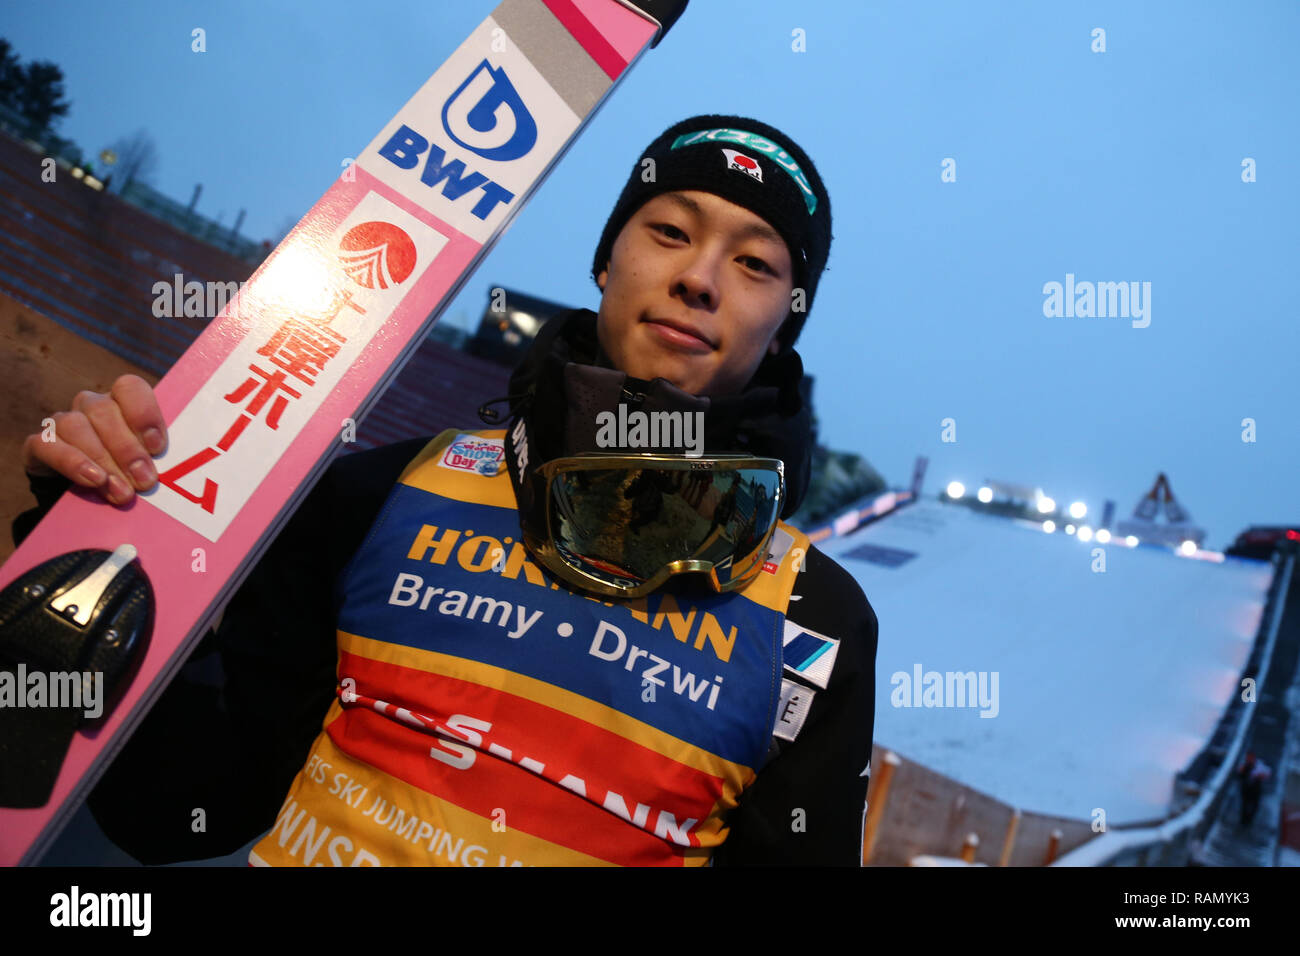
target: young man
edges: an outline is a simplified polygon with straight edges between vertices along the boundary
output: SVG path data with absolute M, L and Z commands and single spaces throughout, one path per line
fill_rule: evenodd
M 810 159 L 780 131 L 744 117 L 700 116 L 671 127 L 640 156 L 600 238 L 592 273 L 603 294 L 598 315 L 582 309 L 551 318 L 511 380 L 509 428 L 448 433 L 337 459 L 274 543 L 210 635 L 105 776 L 89 803 L 109 837 L 146 863 L 227 854 L 270 827 L 250 859 L 265 864 L 859 864 L 874 710 L 875 613 L 852 578 L 776 517 L 794 512 L 809 482 L 810 414 L 798 394 L 803 367 L 793 349 L 830 248 L 830 201 Z M 146 385 L 121 380 L 111 396 L 78 395 L 78 412 L 57 416 L 59 442 L 26 444 L 28 473 L 57 472 L 122 501 L 153 483 L 144 452 L 164 425 Z M 680 428 L 658 448 L 606 428 L 618 412 L 700 424 L 701 442 Z M 42 508 L 52 503 L 57 479 L 32 477 Z M 670 574 L 674 560 L 695 555 L 692 573 Z M 632 453 L 667 452 L 653 467 Z M 221 675 L 201 673 L 219 650 Z M 31 527 L 40 508 L 15 522 L 16 530 Z M 785 463 L 781 492 L 772 459 Z M 193 832 L 198 807 L 207 827 Z

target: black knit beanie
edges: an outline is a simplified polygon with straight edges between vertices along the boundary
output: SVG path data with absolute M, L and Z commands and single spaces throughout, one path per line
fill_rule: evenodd
M 756 213 L 783 236 L 791 254 L 795 288 L 805 290 L 802 305 L 792 297 L 792 311 L 776 339 L 783 350 L 791 349 L 802 328 L 828 257 L 831 240 L 831 212 L 828 194 L 811 160 L 800 147 L 777 129 L 755 120 L 737 116 L 703 115 L 678 122 L 655 139 L 638 160 L 604 228 L 593 262 L 593 279 L 607 267 L 615 239 L 629 218 L 650 199 L 665 192 L 695 190 L 711 193 Z

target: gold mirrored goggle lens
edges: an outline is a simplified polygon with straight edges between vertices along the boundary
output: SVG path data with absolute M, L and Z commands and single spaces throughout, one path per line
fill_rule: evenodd
M 554 460 L 540 469 L 547 478 L 547 519 L 551 538 L 541 550 L 544 563 L 562 577 L 606 594 L 633 597 L 648 593 L 674 573 L 706 572 L 717 591 L 731 590 L 745 584 L 760 567 L 783 504 L 782 464 L 777 460 L 741 456 L 699 459 L 593 455 Z

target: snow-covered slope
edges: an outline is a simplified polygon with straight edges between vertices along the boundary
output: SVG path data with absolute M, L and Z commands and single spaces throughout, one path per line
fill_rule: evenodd
M 966 507 L 923 499 L 845 537 L 826 540 L 818 546 L 838 560 L 862 585 L 880 620 L 875 737 L 878 743 L 1026 810 L 1088 819 L 1101 807 L 1112 825 L 1163 817 L 1170 799 L 1173 777 L 1203 744 L 1237 685 L 1261 617 L 1273 567 L 1266 563 L 1229 558 L 1221 563 L 1183 558 L 1163 549 L 1085 542 L 1059 531 L 1047 535 L 1037 525 L 975 513 Z M 977 692 L 982 671 L 986 702 L 957 707 L 957 682 L 943 681 L 938 698 L 950 706 L 899 706 L 921 699 L 931 672 L 974 672 Z M 921 689 L 909 686 L 920 668 Z

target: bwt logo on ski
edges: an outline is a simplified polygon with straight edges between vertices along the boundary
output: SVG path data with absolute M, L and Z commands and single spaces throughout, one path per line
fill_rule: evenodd
M 454 145 L 480 157 L 497 162 L 513 161 L 527 155 L 537 142 L 537 125 L 503 68 L 493 67 L 485 58 L 446 101 L 441 113 L 443 129 Z M 441 188 L 442 195 L 451 202 L 474 197 L 471 214 L 484 221 L 498 204 L 512 202 L 514 194 L 482 173 L 468 168 L 464 159 L 449 155 L 445 148 L 404 123 L 379 150 L 379 155 L 403 170 L 415 169 L 422 155 L 425 163 L 419 179 L 430 188 Z
M 489 477 L 497 475 L 500 463 L 504 460 L 504 449 L 502 440 L 484 439 L 469 435 L 459 435 L 447 450 L 439 464 L 450 469 L 474 472 Z
M 414 270 L 418 256 L 414 242 L 405 231 L 393 224 L 382 221 L 369 221 L 354 227 L 345 234 L 339 244 L 339 258 L 347 275 L 366 289 L 387 289 L 406 280 Z
M 442 112 L 443 125 L 448 134 L 458 145 L 490 160 L 508 161 L 520 158 L 529 152 L 536 143 L 537 126 L 503 69 L 492 67 L 485 58 L 445 103 Z

